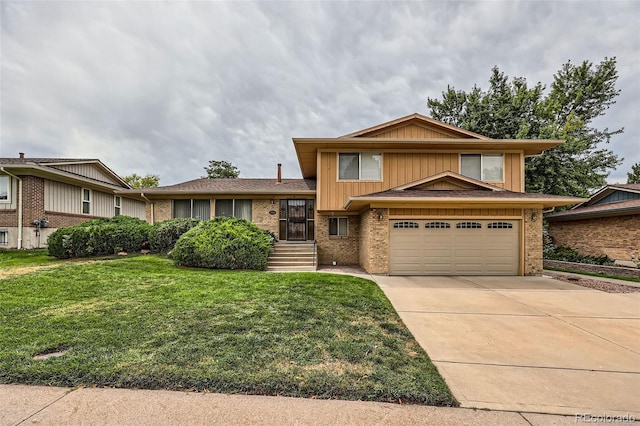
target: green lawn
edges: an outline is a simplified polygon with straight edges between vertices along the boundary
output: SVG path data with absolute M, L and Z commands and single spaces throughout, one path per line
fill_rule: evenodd
M 35 266 L 46 265 L 57 261 L 57 259 L 48 255 L 46 249 L 40 249 L 36 250 L 0 250 L 0 269 L 6 268 Z
M 70 264 L 0 280 L 0 383 L 23 383 L 67 386 L 90 385 L 121 387 L 206 390 L 214 392 L 241 393 L 455 405 L 455 400 L 427 356 L 401 322 L 383 293 L 373 282 L 349 276 L 314 273 L 291 273 L 285 274 L 184 269 L 175 267 L 171 261 L 158 256 L 139 256 L 85 264 Z M 64 356 L 42 360 L 33 359 L 34 355 L 55 350 L 67 351 Z

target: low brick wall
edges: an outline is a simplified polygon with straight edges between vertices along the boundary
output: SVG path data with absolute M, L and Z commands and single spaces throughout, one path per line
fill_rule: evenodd
M 629 268 L 609 266 L 595 265 L 561 261 L 549 260 L 545 259 L 543 263 L 545 268 L 553 268 L 564 269 L 583 272 L 612 275 L 616 276 L 632 278 L 640 278 L 640 269 Z

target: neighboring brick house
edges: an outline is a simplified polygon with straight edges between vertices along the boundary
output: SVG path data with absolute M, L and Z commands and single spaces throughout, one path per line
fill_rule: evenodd
M 123 190 L 118 193 L 148 201 L 147 219 L 154 222 L 174 217 L 199 217 L 234 216 L 249 219 L 288 242 L 316 241 L 319 264 L 359 265 L 369 272 L 378 274 L 445 275 L 534 275 L 542 273 L 542 209 L 576 203 L 584 199 L 524 193 L 524 159 L 563 143 L 557 140 L 496 140 L 451 126 L 418 114 L 413 114 L 390 122 L 337 138 L 293 138 L 303 179 L 279 179 L 258 179 L 200 179 L 170 186 L 139 190 Z
M 605 187 L 595 193 L 589 200 L 566 211 L 550 214 L 545 217 L 549 223 L 549 233 L 555 244 L 570 247 L 585 255 L 599 256 L 606 255 L 615 260 L 620 260 L 640 262 L 640 184 L 614 184 Z
M 72 225 L 100 217 L 110 217 L 121 214 L 145 219 L 145 202 L 122 195 L 116 195 L 114 191 L 131 188 L 122 179 L 97 159 L 25 158 L 22 152 L 18 158 L 0 158 L 0 248 L 23 248 L 28 249 L 46 246 L 47 237 L 57 228 Z M 44 226 L 37 226 L 38 222 Z

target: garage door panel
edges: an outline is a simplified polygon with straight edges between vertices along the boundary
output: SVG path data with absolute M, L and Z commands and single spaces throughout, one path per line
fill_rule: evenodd
M 390 262 L 390 273 L 401 275 L 517 275 L 519 262 L 519 221 L 511 220 L 483 220 L 479 219 L 445 220 L 409 220 L 419 226 L 407 229 L 394 228 L 393 224 L 399 221 L 391 221 Z M 439 227 L 434 227 L 437 221 Z M 449 228 L 444 227 L 448 224 Z

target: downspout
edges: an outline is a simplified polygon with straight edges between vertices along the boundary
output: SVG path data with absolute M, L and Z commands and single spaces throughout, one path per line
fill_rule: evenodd
M 150 204 L 150 208 L 151 224 L 152 226 L 155 222 L 154 215 L 154 203 L 153 203 L 146 197 L 144 193 L 141 192 L 141 197 L 145 200 Z
M 22 249 L 22 244 L 23 222 L 23 211 L 22 194 L 23 192 L 22 179 L 17 176 L 10 173 L 5 170 L 4 167 L 0 167 L 0 171 L 14 178 L 18 181 L 18 230 L 17 249 Z

